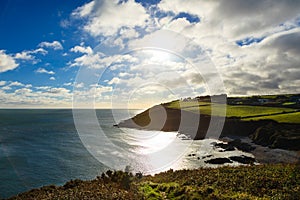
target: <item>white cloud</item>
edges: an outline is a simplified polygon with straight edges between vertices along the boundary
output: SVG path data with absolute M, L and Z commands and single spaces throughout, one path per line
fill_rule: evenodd
M 9 86 L 3 86 L 2 85 L 1 90 L 10 90 L 13 89 Z
M 289 86 L 295 85 L 300 72 L 299 65 L 300 61 L 299 56 L 300 36 L 299 32 L 300 2 L 296 1 L 241 1 L 237 0 L 221 1 L 213 1 L 191 0 L 187 2 L 178 0 L 169 1 L 163 0 L 158 5 L 163 12 L 171 11 L 176 14 L 184 12 L 196 15 L 200 18 L 200 22 L 196 24 L 191 24 L 187 21 L 181 18 L 172 21 L 172 18 L 167 18 L 159 21 L 161 25 L 175 31 L 179 32 L 185 36 L 192 39 L 204 48 L 217 68 L 219 68 L 229 94 L 235 95 L 244 94 L 285 93 L 293 93 L 300 92 L 298 88 Z M 263 40 L 256 42 L 249 42 L 249 44 L 242 47 L 236 44 L 236 40 L 245 40 L 247 44 L 248 38 L 258 38 Z
M 6 81 L 0 81 L 0 86 L 4 86 L 6 83 Z
M 112 92 L 113 90 L 111 86 L 107 86 L 99 85 L 96 87 L 92 88 L 91 92 L 92 91 L 97 95 L 99 95 L 97 96 L 104 94 L 102 93 Z
M 61 88 L 50 88 L 46 91 L 49 93 L 56 94 L 65 94 L 70 92 L 68 89 L 60 87 Z
M 9 86 L 24 86 L 24 84 L 17 81 L 13 81 L 15 82 L 10 82 Z
M 55 77 L 50 77 L 49 80 L 54 80 L 52 81 L 56 80 Z
M 258 37 L 265 36 L 277 31 L 279 26 L 300 16 L 299 10 L 300 8 L 300 2 L 291 0 L 283 1 L 241 1 L 237 0 L 219 1 L 191 0 L 187 2 L 179 0 L 162 0 L 158 5 L 160 9 L 166 12 L 170 11 L 175 12 L 175 14 L 182 12 L 188 13 L 196 15 L 200 18 L 201 22 L 196 25 L 200 28 L 197 29 L 198 36 L 218 34 L 224 36 L 230 40 L 235 39 L 243 39 L 244 37 L 253 36 Z M 164 25 L 168 25 L 169 21 L 167 20 Z M 288 26 L 291 26 L 290 22 Z M 282 28 L 286 28 L 283 25 Z
M 78 52 L 82 53 L 91 54 L 93 53 L 93 49 L 92 51 L 91 47 L 87 46 L 89 47 L 78 46 L 76 46 L 70 49 L 71 52 L 76 52 L 74 53 Z
M 24 51 L 20 53 L 17 53 L 15 56 L 16 59 L 28 60 L 31 60 L 35 58 L 33 56 L 29 54 L 29 52 Z
M 27 94 L 32 92 L 32 90 L 27 88 L 23 88 L 15 90 L 15 93 L 18 94 L 23 94 L 21 95 Z
M 132 29 L 128 28 L 122 28 L 120 31 L 120 35 L 123 39 L 124 38 L 130 39 L 139 37 L 140 34 L 134 29 L 130 28 Z
M 54 75 L 56 73 L 53 71 L 49 71 L 44 68 L 39 68 L 34 72 L 39 73 L 43 73 L 51 75 Z
M 82 17 L 84 17 L 90 14 L 92 11 L 95 4 L 95 1 L 92 1 L 76 9 L 72 14 L 72 15 Z
M 120 81 L 121 80 L 117 77 L 115 77 L 111 79 L 108 83 L 110 85 L 114 84 L 118 84 Z
M 150 48 L 148 47 L 179 53 L 184 53 L 184 51 L 188 46 L 189 48 L 189 38 L 184 37 L 178 33 L 172 31 L 161 29 L 156 31 L 155 31 L 144 36 L 144 37 L 129 41 L 128 44 L 129 48 L 131 49 Z
M 27 86 L 31 84 L 26 85 L 18 82 L 19 87 L 15 89 L 13 88 L 6 89 L 2 87 L 0 90 L 1 99 L 0 97 L 0 107 L 10 108 L 40 108 L 38 107 L 44 108 L 51 107 L 49 108 L 66 107 L 72 107 L 72 96 L 71 91 L 67 89 L 62 87 L 58 87 L 44 86 L 36 87 L 29 89 Z
M 52 87 L 48 86 L 38 86 L 34 88 L 37 88 L 35 89 L 42 90 L 48 90 Z
M 81 83 L 77 83 L 73 86 L 76 88 L 83 88 L 84 87 L 84 83 L 82 81 Z
M 71 86 L 75 83 L 67 82 L 69 83 L 65 83 L 62 85 L 67 86 Z
M 118 0 L 108 0 L 100 1 L 96 0 L 89 3 L 79 8 L 74 11 L 73 15 L 83 17 L 88 17 L 89 19 L 88 23 L 84 26 L 84 30 L 85 30 L 94 36 L 104 35 L 105 36 L 110 36 L 116 34 L 120 28 L 125 27 L 133 28 L 137 26 L 144 27 L 146 24 L 146 20 L 149 19 L 149 16 L 144 8 L 141 4 L 137 3 L 133 0 L 124 1 L 120 4 Z
M 155 46 L 178 52 L 193 61 L 201 58 L 202 53 L 199 46 L 207 52 L 223 79 L 228 93 L 236 95 L 247 94 L 282 93 L 293 93 L 300 92 L 299 85 L 300 70 L 299 66 L 300 42 L 299 18 L 300 2 L 291 0 L 283 1 L 247 1 L 233 0 L 219 1 L 191 0 L 187 1 L 177 0 L 163 0 L 158 4 L 159 12 L 167 15 L 155 15 L 156 19 L 150 18 L 158 11 L 155 7 L 145 8 L 132 0 L 127 1 L 109 0 L 95 0 L 84 5 L 75 10 L 72 15 L 83 20 L 82 30 L 94 37 L 101 43 L 100 48 L 104 53 L 104 46 L 112 47 L 106 55 L 100 52 L 95 52 L 83 43 L 70 49 L 71 52 L 84 53 L 68 64 L 74 66 L 96 68 L 102 68 L 110 66 L 111 74 L 115 76 L 106 81 L 104 86 L 79 83 L 75 89 L 81 90 L 82 102 L 94 95 L 98 102 L 110 103 L 111 92 L 117 99 L 127 101 L 133 99 L 141 101 L 152 98 L 151 103 L 157 103 L 177 97 L 199 95 L 200 92 L 205 92 L 204 81 L 197 72 L 178 60 L 170 60 L 170 56 L 166 55 L 162 52 L 142 56 L 130 55 L 116 55 L 115 48 L 121 51 L 146 46 Z M 54 88 L 50 86 L 33 87 L 19 82 L 0 82 L 0 94 L 2 99 L 1 106 L 17 104 L 54 106 L 69 105 L 72 101 L 72 93 L 67 89 L 62 87 Z M 43 42 L 39 44 L 40 48 L 32 51 L 24 51 L 11 55 L 6 54 L 4 50 L 0 51 L 0 72 L 11 70 L 17 67 L 16 59 L 33 59 L 35 53 L 47 54 L 47 51 L 42 48 L 64 49 L 59 41 Z M 201 22 L 192 23 L 186 18 L 173 18 L 178 14 L 183 12 L 198 16 Z M 182 41 L 163 34 L 160 29 L 167 29 L 178 33 L 187 39 Z M 56 74 L 41 67 L 39 73 Z M 236 45 L 237 40 L 244 40 L 245 47 Z M 264 39 L 257 42 L 248 42 L 253 38 Z M 69 86 L 73 83 L 65 83 L 64 86 Z M 49 79 L 55 80 L 55 76 Z M 157 24 L 152 23 L 156 20 Z
M 4 72 L 15 69 L 16 68 L 20 65 L 18 64 L 17 64 L 14 58 L 10 55 L 6 54 L 4 50 L 0 50 L 0 73 L 3 72 Z
M 60 25 L 62 28 L 66 28 L 70 26 L 71 26 L 71 22 L 69 20 L 65 19 L 64 19 L 60 21 Z
M 41 42 L 39 45 L 39 47 L 53 48 L 55 50 L 59 50 L 63 49 L 63 48 L 62 44 L 58 41 L 54 41 L 52 42 Z
M 218 61 L 216 62 L 220 64 L 220 71 L 223 77 L 226 86 L 230 94 L 241 94 L 245 95 L 271 93 L 296 93 L 300 92 L 298 88 L 290 86 L 297 84 L 300 74 L 299 66 L 300 60 L 298 56 L 300 51 L 299 47 L 300 45 L 300 30 L 295 29 L 292 30 L 272 35 L 259 43 L 255 43 L 251 45 L 243 47 L 234 47 L 227 49 L 227 53 L 230 53 L 234 59 L 234 61 L 228 65 L 223 65 Z M 225 58 L 227 57 L 223 54 Z
M 168 28 L 169 30 L 173 30 L 179 32 L 180 32 L 185 29 L 188 29 L 190 27 L 195 26 L 191 24 L 190 23 L 187 19 L 183 18 L 179 18 L 174 20 L 173 20 L 168 23 Z
M 120 72 L 119 75 L 121 77 L 126 77 L 131 76 L 131 74 L 126 72 Z
M 97 84 L 92 84 L 86 87 L 74 88 L 73 95 L 74 99 L 75 97 L 76 104 L 76 108 L 79 104 L 82 107 L 88 107 L 93 106 L 100 107 L 111 107 L 110 97 L 113 90 L 114 89 L 110 86 L 101 85 Z M 92 105 L 91 104 L 91 100 L 93 101 Z
M 133 28 L 124 27 L 120 29 L 119 34 L 112 36 L 108 37 L 101 43 L 109 47 L 117 47 L 121 50 L 123 50 L 127 45 L 127 41 L 132 39 L 137 38 L 140 36 L 139 32 L 138 32 Z
M 101 65 L 101 56 L 104 54 L 100 53 L 95 53 L 97 54 L 92 54 L 90 55 L 86 54 L 82 56 L 75 59 L 71 66 L 84 66 L 96 68 L 101 68 L 105 66 Z
M 133 63 L 137 61 L 137 59 L 136 58 L 132 56 L 127 54 L 125 55 L 121 55 L 105 56 L 103 53 L 99 52 L 98 53 L 90 54 L 86 54 L 82 56 L 75 59 L 71 66 L 84 66 L 86 67 L 98 69 L 108 67 L 108 66 L 116 64 L 125 62 L 129 62 Z
M 37 53 L 41 53 L 42 55 L 46 55 L 48 53 L 45 49 L 41 48 L 37 48 L 39 49 L 36 49 L 28 52 L 36 54 Z
M 221 1 L 212 14 L 216 16 L 215 20 L 222 20 L 225 34 L 231 37 L 244 37 L 250 35 L 264 34 L 274 27 L 279 26 L 279 24 L 283 23 L 298 16 L 299 16 L 300 2 L 291 0 L 281 1 L 246 1 L 230 0 L 229 2 Z
M 48 52 L 42 48 L 37 48 L 39 49 L 31 50 L 25 50 L 21 52 L 17 53 L 14 55 L 14 59 L 29 61 L 29 60 L 33 61 L 33 64 L 35 64 L 41 60 L 36 59 L 35 54 L 39 54 L 46 55 Z

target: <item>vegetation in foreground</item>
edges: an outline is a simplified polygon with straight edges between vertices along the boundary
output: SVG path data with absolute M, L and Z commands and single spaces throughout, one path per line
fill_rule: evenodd
M 300 170 L 299 165 L 293 164 L 276 164 L 272 165 L 263 165 L 232 167 L 223 167 L 211 169 L 209 168 L 202 168 L 194 170 L 183 170 L 175 171 L 171 170 L 152 176 L 142 176 L 141 172 L 133 176 L 131 173 L 118 171 L 116 172 L 109 171 L 94 180 L 89 181 L 73 180 L 60 187 L 54 186 L 48 186 L 36 189 L 30 191 L 11 198 L 12 199 L 298 199 L 300 195 Z

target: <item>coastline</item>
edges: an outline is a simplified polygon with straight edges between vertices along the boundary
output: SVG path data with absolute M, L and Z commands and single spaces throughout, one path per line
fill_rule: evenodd
M 300 150 L 287 150 L 279 149 L 268 143 L 272 135 L 274 130 L 285 131 L 295 127 L 298 131 L 299 125 L 293 125 L 289 124 L 277 123 L 271 120 L 263 120 L 256 122 L 251 121 L 245 122 L 235 118 L 225 118 L 225 123 L 223 131 L 218 141 L 211 145 L 216 148 L 221 152 L 229 152 L 237 150 L 244 151 L 248 154 L 238 156 L 234 155 L 226 157 L 216 157 L 208 155 L 200 157 L 192 152 L 187 156 L 191 159 L 195 160 L 195 163 L 199 161 L 211 164 L 211 166 L 194 169 L 181 169 L 174 172 L 167 171 L 159 173 L 158 177 L 162 174 L 168 174 L 166 179 L 171 179 L 178 174 L 189 172 L 196 173 L 203 170 L 203 173 L 211 173 L 208 171 L 215 170 L 221 175 L 225 168 L 233 173 L 226 174 L 226 176 L 234 176 L 234 173 L 240 173 L 250 169 L 259 169 L 262 176 L 269 175 L 269 171 L 265 174 L 264 167 L 267 169 L 280 168 L 283 172 L 287 168 L 299 169 Z M 142 179 L 133 179 L 132 184 L 139 186 L 132 191 L 121 187 L 125 183 L 111 182 L 99 177 L 90 181 L 74 180 L 69 181 L 63 186 L 45 186 L 41 188 L 22 193 L 11 198 L 12 199 L 43 199 L 66 198 L 74 199 L 81 198 L 97 199 L 98 198 L 110 199 L 114 198 L 125 199 L 141 199 L 141 197 L 149 197 L 144 188 L 149 186 L 148 180 L 156 178 L 149 175 Z M 206 115 L 201 115 L 200 127 L 195 135 L 190 135 L 190 130 L 188 126 L 184 127 L 179 127 L 181 115 L 178 115 L 179 111 L 175 109 L 171 109 L 167 108 L 167 121 L 161 130 L 154 126 L 147 127 L 147 120 L 149 120 L 149 109 L 141 113 L 130 119 L 124 121 L 114 126 L 144 130 L 175 131 L 185 136 L 197 140 L 205 138 L 205 132 L 210 121 L 210 116 Z M 156 190 L 157 184 L 152 188 L 151 183 L 150 186 L 153 191 L 152 196 L 163 194 Z M 210 197 L 210 194 L 219 195 L 217 192 L 204 193 L 204 197 Z M 255 138 L 264 139 L 262 144 L 256 144 L 260 143 L 251 139 Z M 136 127 L 132 122 L 142 122 L 144 126 L 140 126 Z M 160 114 L 154 112 L 151 117 L 154 119 L 161 119 L 156 117 Z M 261 133 L 266 132 L 272 133 L 266 137 L 261 137 Z M 186 116 L 193 117 L 195 113 L 185 112 Z M 231 163 L 239 163 L 239 166 L 227 166 Z M 252 193 L 247 197 L 252 198 L 257 197 Z M 294 147 L 299 148 L 299 146 L 291 145 L 286 147 Z M 205 188 L 214 186 L 207 184 Z M 101 187 L 95 191 L 93 187 Z M 236 195 L 244 195 L 243 191 Z M 231 192 L 227 197 L 233 196 Z M 128 177 L 126 174 L 121 179 Z M 172 180 L 177 184 L 177 179 Z M 258 177 L 255 181 L 261 181 Z M 278 192 L 283 188 L 279 187 Z M 297 182 L 300 177 L 296 177 Z M 112 188 L 108 190 L 102 188 Z M 286 197 L 285 192 L 282 196 Z M 193 175 L 191 178 L 196 179 Z M 161 184 L 169 184 L 168 182 L 164 183 Z
M 277 164 L 281 163 L 288 164 L 292 164 L 299 163 L 300 159 L 300 151 L 287 150 L 275 148 L 275 149 L 253 143 L 253 142 L 250 138 L 246 137 L 238 137 L 243 143 L 245 143 L 250 145 L 255 148 L 248 153 L 250 153 L 255 157 L 256 161 L 260 164 Z M 221 138 L 220 140 L 224 142 L 232 141 L 238 138 L 236 137 L 232 137 L 228 136 L 228 137 Z
M 212 116 L 204 114 L 199 114 L 183 110 L 171 108 L 168 107 L 168 103 L 154 106 L 144 111 L 129 119 L 124 120 L 113 126 L 121 128 L 131 128 L 143 130 L 154 130 L 168 132 L 173 131 L 177 131 L 182 134 L 186 135 L 192 139 L 199 140 L 206 138 L 212 117 Z M 224 124 L 220 134 L 216 133 L 218 138 L 231 137 L 233 136 L 238 137 L 248 137 L 256 144 L 257 144 L 275 149 L 278 148 L 288 150 L 300 151 L 300 138 L 298 133 L 300 132 L 300 124 L 282 123 L 267 119 L 255 121 L 243 121 L 239 118 L 235 117 L 227 117 L 213 116 L 216 123 L 220 122 L 224 122 Z

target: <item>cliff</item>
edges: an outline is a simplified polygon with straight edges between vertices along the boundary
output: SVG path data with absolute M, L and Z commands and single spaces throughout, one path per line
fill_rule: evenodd
M 193 139 L 198 140 L 207 137 L 214 137 L 214 134 L 207 135 L 207 133 L 212 117 L 211 115 L 199 114 L 183 110 L 171 108 L 163 105 L 157 105 L 138 114 L 132 118 L 123 121 L 115 126 L 148 130 L 171 131 L 176 131 L 188 135 Z M 237 136 L 250 137 L 255 143 L 272 148 L 278 148 L 290 150 L 300 150 L 300 124 L 277 123 L 276 121 L 270 120 L 244 121 L 235 117 L 225 117 L 223 129 L 222 128 L 220 137 L 233 136 Z M 214 123 L 222 122 L 224 118 L 213 115 Z M 218 132 L 215 136 L 218 137 Z

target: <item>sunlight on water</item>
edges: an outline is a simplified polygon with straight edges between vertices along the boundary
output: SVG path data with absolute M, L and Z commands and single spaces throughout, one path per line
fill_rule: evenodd
M 251 154 L 239 151 L 238 150 L 225 152 L 220 152 L 220 149 L 216 149 L 213 144 L 221 141 L 214 139 L 196 140 L 198 141 L 182 139 L 177 132 L 171 132 L 149 131 L 130 129 L 122 128 L 123 135 L 122 139 L 124 143 L 128 143 L 133 153 L 131 157 L 130 164 L 133 167 L 135 171 L 141 171 L 147 174 L 152 174 L 171 169 L 177 170 L 180 169 L 189 169 L 203 167 L 215 167 L 220 166 L 206 163 L 204 162 L 212 158 L 236 156 L 240 156 L 243 155 L 252 157 Z M 240 163 L 231 163 L 226 165 L 236 166 Z
M 157 131 L 147 131 L 135 130 L 131 130 L 126 132 L 126 136 L 124 140 L 124 141 L 131 145 L 138 146 L 140 147 L 136 149 L 136 153 L 141 154 L 149 154 L 154 153 L 161 150 L 165 148 L 173 142 L 176 138 L 176 132 L 172 132 L 164 133 Z

